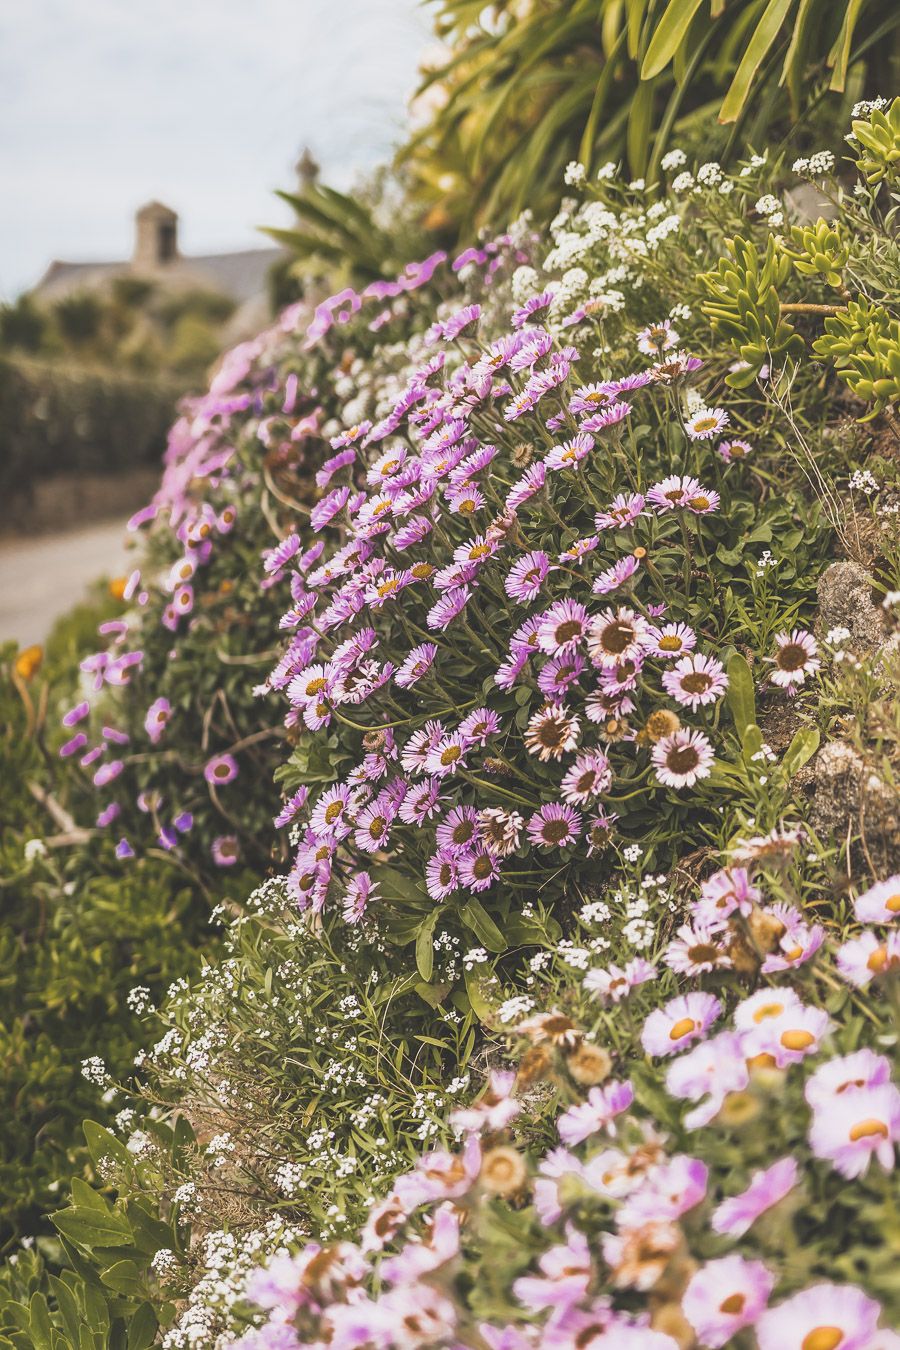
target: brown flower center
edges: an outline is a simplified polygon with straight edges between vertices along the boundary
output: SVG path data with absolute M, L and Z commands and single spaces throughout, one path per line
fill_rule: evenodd
M 802 644 L 790 642 L 781 647 L 777 656 L 776 663 L 781 670 L 792 672 L 802 669 L 807 663 L 809 655 L 806 649 Z

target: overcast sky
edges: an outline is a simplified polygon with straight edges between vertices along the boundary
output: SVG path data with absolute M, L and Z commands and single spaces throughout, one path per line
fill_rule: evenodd
M 360 171 L 385 158 L 402 133 L 406 102 L 415 85 L 418 58 L 429 42 L 430 19 L 417 0 L 25 0 L 0 0 L 0 297 L 8 298 L 38 279 L 50 259 L 117 259 L 131 254 L 133 209 L 150 198 L 163 200 L 181 215 L 181 246 L 185 252 L 217 251 L 263 243 L 254 226 L 289 223 L 287 208 L 272 198 L 273 189 L 292 186 L 293 166 L 301 146 L 309 143 L 329 182 L 346 187 Z

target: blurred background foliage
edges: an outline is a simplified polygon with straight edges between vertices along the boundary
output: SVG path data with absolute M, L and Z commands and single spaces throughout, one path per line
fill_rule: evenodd
M 673 146 L 728 165 L 749 149 L 777 152 L 786 136 L 794 147 L 835 143 L 855 101 L 893 92 L 900 74 L 900 7 L 887 0 L 637 0 L 431 0 L 439 49 L 428 62 L 412 109 L 413 132 L 398 153 L 392 174 L 382 175 L 352 200 L 313 181 L 297 194 L 283 194 L 298 214 L 294 230 L 269 231 L 295 255 L 286 271 L 295 278 L 324 263 L 351 285 L 393 275 L 412 253 L 471 243 L 481 230 L 505 228 L 526 206 L 539 222 L 555 207 L 567 163 L 580 161 L 589 176 L 608 160 L 622 165 L 629 178 L 657 182 L 662 156 Z
M 78 659 L 95 646 L 97 622 L 120 614 L 123 606 L 106 587 L 98 587 L 90 603 L 77 608 L 57 625 L 44 650 L 0 646 L 0 910 L 0 1120 L 0 1254 L 23 1236 L 47 1230 L 44 1215 L 64 1197 L 70 1175 L 93 1176 L 81 1129 L 82 1120 L 103 1110 L 96 1089 L 81 1076 L 81 1061 L 97 1054 L 125 1075 L 138 1047 L 141 1022 L 125 1001 L 128 991 L 141 984 L 157 999 L 173 979 L 195 970 L 202 946 L 209 940 L 208 909 L 181 873 L 163 857 L 148 857 L 125 867 L 116 861 L 111 841 L 92 837 L 67 820 L 76 789 L 73 772 L 54 754 L 60 702 L 72 699 Z

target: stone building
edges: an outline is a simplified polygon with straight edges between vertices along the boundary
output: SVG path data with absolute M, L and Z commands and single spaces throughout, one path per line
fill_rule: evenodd
M 185 255 L 179 250 L 178 217 L 175 211 L 160 202 L 151 201 L 137 209 L 131 260 L 88 262 L 53 261 L 31 293 L 37 300 L 52 303 L 75 294 L 102 290 L 118 277 L 143 277 L 171 291 L 203 290 L 225 295 L 235 303 L 235 312 L 228 325 L 228 337 L 233 340 L 252 333 L 265 325 L 270 313 L 267 283 L 268 272 L 282 256 L 282 250 L 274 246 L 203 255 Z

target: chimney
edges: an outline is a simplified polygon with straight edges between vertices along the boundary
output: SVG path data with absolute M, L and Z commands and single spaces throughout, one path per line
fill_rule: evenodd
M 177 232 L 178 215 L 169 208 L 158 202 L 153 201 L 140 208 L 135 214 L 135 235 L 133 265 L 137 270 L 152 271 L 178 259 Z

